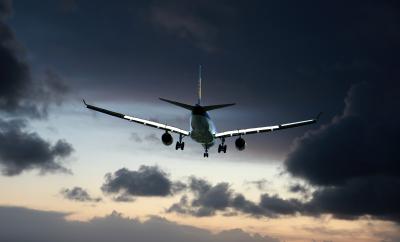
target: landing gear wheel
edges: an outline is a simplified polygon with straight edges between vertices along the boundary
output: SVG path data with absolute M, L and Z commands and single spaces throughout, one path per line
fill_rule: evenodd
M 226 145 L 220 144 L 218 147 L 218 153 L 222 152 L 226 153 L 227 147 Z
M 177 141 L 176 144 L 175 148 L 176 148 L 177 151 L 179 149 L 184 150 L 184 144 L 186 143 Z
M 208 159 L 208 153 L 204 153 L 204 157 L 207 157 Z

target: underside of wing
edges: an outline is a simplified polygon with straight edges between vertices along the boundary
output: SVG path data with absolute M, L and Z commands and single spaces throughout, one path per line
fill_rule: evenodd
M 92 110 L 110 115 L 116 117 L 141 124 L 147 126 L 172 132 L 187 136 L 189 135 L 189 132 L 175 127 L 164 124 L 159 123 L 152 121 L 139 118 L 132 116 L 127 115 L 120 113 L 119 113 L 105 109 L 91 105 L 87 104 L 83 99 L 83 101 L 87 108 Z
M 316 118 L 302 121 L 295 122 L 276 125 L 271 126 L 259 127 L 255 128 L 241 129 L 229 131 L 218 133 L 215 134 L 215 138 L 223 138 L 235 136 L 239 136 L 243 135 L 259 133 L 268 132 L 285 129 L 297 127 L 315 123 L 317 122 L 319 118 L 322 113 L 319 113 Z

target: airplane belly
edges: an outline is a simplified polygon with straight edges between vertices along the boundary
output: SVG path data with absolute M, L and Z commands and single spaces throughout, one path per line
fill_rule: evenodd
M 214 143 L 214 136 L 212 132 L 213 126 L 208 117 L 203 116 L 199 115 L 193 115 L 191 119 L 191 127 L 192 129 L 190 135 L 193 140 L 197 142 L 208 146 L 209 147 L 213 145 Z

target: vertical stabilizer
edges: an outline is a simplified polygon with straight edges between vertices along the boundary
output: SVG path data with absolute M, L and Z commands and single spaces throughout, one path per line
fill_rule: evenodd
M 201 87 L 202 83 L 201 85 L 202 79 L 202 67 L 203 66 L 199 65 L 199 72 L 198 87 L 198 103 L 196 104 L 200 105 L 201 104 L 201 100 L 202 92 Z

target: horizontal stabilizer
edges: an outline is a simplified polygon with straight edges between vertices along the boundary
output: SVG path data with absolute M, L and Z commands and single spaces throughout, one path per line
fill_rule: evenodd
M 193 106 L 186 104 L 170 100 L 162 98 L 158 98 L 161 100 L 177 106 L 190 110 L 193 110 L 194 106 Z
M 205 106 L 203 107 L 205 111 L 210 111 L 216 109 L 218 109 L 231 106 L 235 105 L 235 103 L 231 103 L 229 104 L 225 104 L 213 105 Z

